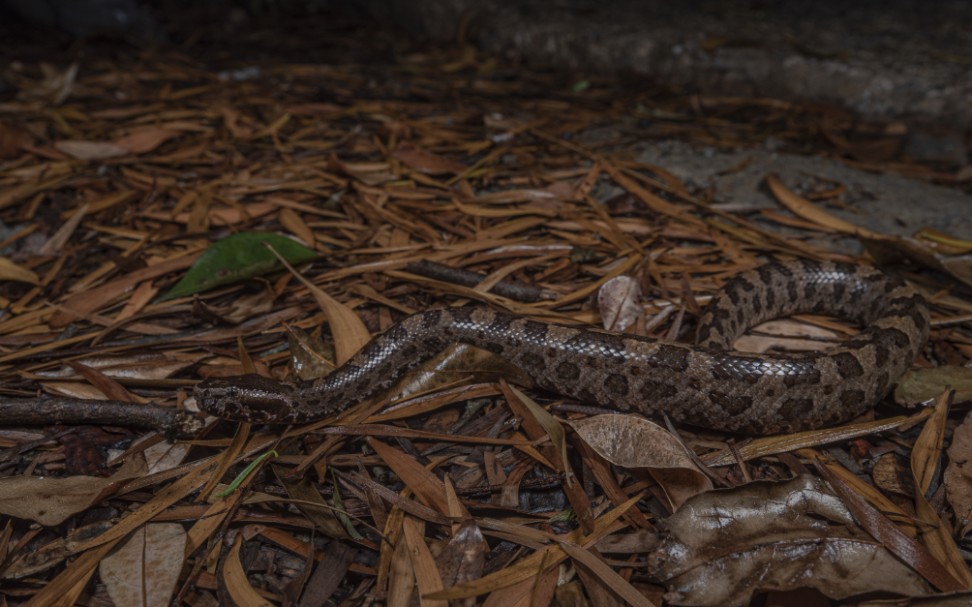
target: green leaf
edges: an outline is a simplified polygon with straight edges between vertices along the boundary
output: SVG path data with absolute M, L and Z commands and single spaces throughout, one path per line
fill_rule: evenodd
M 277 271 L 283 267 L 269 249 L 261 243 L 266 242 L 291 264 L 300 264 L 317 258 L 317 253 L 303 245 L 287 237 L 271 233 L 251 232 L 243 232 L 226 237 L 212 244 L 209 248 L 193 265 L 173 288 L 159 300 L 163 301 L 202 292 L 224 285 Z

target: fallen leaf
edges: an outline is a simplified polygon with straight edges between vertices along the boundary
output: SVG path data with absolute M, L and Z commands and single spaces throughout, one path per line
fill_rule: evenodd
M 174 130 L 154 127 L 136 130 L 129 134 L 114 141 L 115 145 L 129 153 L 136 154 L 143 154 L 153 150 L 166 141 L 180 135 L 180 132 Z
M 98 502 L 128 481 L 144 474 L 146 470 L 144 459 L 140 457 L 128 458 L 121 468 L 110 477 L 77 476 L 58 478 L 19 475 L 0 479 L 0 513 L 17 518 L 32 520 L 46 526 L 58 525 L 72 515 L 83 511 Z
M 666 600 L 676 605 L 741 607 L 748 604 L 755 592 L 813 587 L 829 597 L 838 599 L 875 591 L 915 596 L 928 594 L 929 589 L 918 575 L 858 528 L 849 512 L 822 480 L 805 475 L 783 483 L 757 482 L 733 489 L 712 491 L 693 497 L 664 522 L 667 530 L 659 546 L 648 556 L 648 573 L 668 586 Z
M 642 293 L 640 285 L 635 279 L 627 275 L 613 277 L 598 288 L 597 300 L 598 308 L 604 328 L 609 331 L 622 332 L 634 324 L 643 313 L 643 309 L 640 303 Z
M 318 256 L 314 251 L 289 238 L 271 233 L 243 232 L 228 236 L 214 243 L 205 251 L 172 289 L 162 297 L 160 301 L 196 294 L 213 288 L 277 271 L 283 268 L 276 256 L 261 243 L 269 243 L 285 259 L 294 264 L 298 264 L 313 260 Z
M 958 427 L 953 431 L 951 443 L 947 451 L 949 462 L 944 473 L 944 481 L 947 492 L 947 498 L 954 511 L 956 520 L 963 528 L 962 538 L 972 522 L 972 413 L 969 413 Z
M 452 175 L 464 172 L 467 167 L 462 164 L 415 146 L 401 146 L 390 154 L 407 166 L 421 173 L 432 175 Z
M 101 160 L 125 155 L 129 152 L 124 148 L 114 143 L 108 142 L 69 140 L 62 140 L 53 144 L 56 149 L 74 158 L 81 160 Z
M 186 533 L 181 525 L 174 523 L 152 523 L 139 528 L 111 553 L 99 563 L 99 574 L 114 604 L 136 607 L 164 607 L 171 604 L 177 581 L 185 560 Z
M 35 285 L 39 283 L 39 278 L 35 273 L 19 266 L 5 257 L 0 257 L 0 280 L 7 280 L 30 283 Z
M 883 235 L 840 219 L 823 210 L 810 201 L 789 190 L 775 174 L 769 174 L 766 178 L 767 184 L 774 195 L 786 208 L 798 216 L 835 231 L 875 239 L 882 239 Z
M 569 422 L 579 436 L 599 454 L 613 464 L 627 468 L 648 468 L 667 494 L 674 511 L 690 497 L 713 488 L 711 481 L 700 469 L 694 459 L 680 440 L 661 426 L 635 415 L 607 414 Z
M 946 366 L 908 370 L 899 381 L 894 393 L 894 400 L 899 403 L 912 406 L 927 402 L 939 396 L 946 387 L 950 387 L 956 391 L 954 402 L 966 402 L 972 399 L 972 369 L 953 365 Z

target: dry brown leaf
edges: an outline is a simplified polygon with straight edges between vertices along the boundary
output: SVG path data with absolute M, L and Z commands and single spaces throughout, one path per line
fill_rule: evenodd
M 409 554 L 419 591 L 419 602 L 422 607 L 449 607 L 448 601 L 428 598 L 425 596 L 443 589 L 442 580 L 431 553 L 423 537 L 425 524 L 407 515 L 403 521 L 404 537 L 409 549 Z
M 181 525 L 174 523 L 153 523 L 144 526 L 133 533 L 109 555 L 102 560 L 99 566 L 100 577 L 114 604 L 136 607 L 164 607 L 171 604 L 172 598 L 184 561 L 186 534 Z
M 911 456 L 911 469 L 915 484 L 915 506 L 917 518 L 926 524 L 922 528 L 919 538 L 950 573 L 967 589 L 972 589 L 972 574 L 952 536 L 950 525 L 940 517 L 935 507 L 931 505 L 925 495 L 929 488 L 935 481 L 938 474 L 951 395 L 943 392 L 936 404 L 935 413 L 928 419 L 912 449 Z
M 608 587 L 616 593 L 627 603 L 633 607 L 656 607 L 649 599 L 639 592 L 602 560 L 587 550 L 568 541 L 559 541 L 560 545 L 571 558 L 581 563 L 599 578 Z
M 0 280 L 6 280 L 30 283 L 35 285 L 39 284 L 39 278 L 35 273 L 16 264 L 5 257 L 0 257 Z
M 458 599 L 476 596 L 525 581 L 533 579 L 538 573 L 555 568 L 568 557 L 560 546 L 548 546 L 504 568 L 478 579 L 463 583 L 434 594 L 429 598 Z M 573 539 L 580 547 L 589 547 L 618 528 L 614 525 L 624 513 L 642 498 L 637 494 L 626 502 L 607 512 L 595 521 L 594 530 L 579 541 L 570 537 L 565 539 Z
M 537 574 L 516 584 L 495 590 L 489 594 L 483 603 L 483 607 L 532 607 L 542 605 L 552 605 L 551 601 L 558 583 L 558 572 L 555 568 Z
M 399 538 L 391 555 L 389 566 L 389 572 L 387 602 L 388 607 L 407 607 L 412 603 L 412 599 L 415 589 L 415 574 L 408 544 L 404 539 Z
M 236 607 L 274 607 L 270 601 L 264 598 L 252 587 L 242 566 L 240 559 L 240 552 L 244 534 L 238 533 L 232 546 L 222 561 L 220 585 L 221 589 L 227 598 L 231 600 Z
M 146 464 L 142 457 L 131 457 L 110 477 L 75 476 L 59 478 L 32 476 L 13 476 L 0 479 L 0 513 L 17 518 L 32 520 L 46 526 L 58 525 L 72 515 L 83 511 L 100 501 L 130 480 L 146 473 Z
M 680 440 L 662 427 L 639 416 L 619 414 L 606 414 L 569 422 L 579 436 L 605 459 L 616 465 L 628 468 L 648 468 L 669 497 L 672 509 L 676 509 L 690 497 L 713 488 L 711 481 L 699 468 L 694 459 Z
M 299 273 L 271 247 L 268 247 L 285 267 L 308 288 L 327 318 L 333 336 L 336 356 L 336 364 L 340 365 L 347 361 L 365 345 L 370 341 L 371 336 L 361 319 L 350 309 L 307 280 Z
M 946 365 L 938 367 L 908 370 L 899 381 L 894 393 L 895 402 L 913 406 L 927 402 L 941 395 L 944 390 L 949 387 L 955 390 L 954 402 L 966 402 L 972 399 L 972 368 L 963 367 L 952 365 Z
M 410 456 L 405 453 L 374 439 L 369 439 L 368 443 L 375 451 L 415 495 L 423 503 L 434 508 L 441 514 L 449 515 L 449 505 L 444 484 L 440 479 Z
M 967 530 L 972 523 L 972 413 L 968 413 L 960 425 L 956 427 L 952 435 L 952 439 L 947 451 L 949 462 L 944 472 L 944 481 L 947 492 L 947 498 L 953 509 L 957 522 L 962 528 L 961 536 L 965 536 Z
M 179 131 L 164 128 L 150 127 L 136 130 L 125 136 L 115 140 L 114 145 L 132 154 L 143 154 L 153 150 L 166 141 L 180 135 Z
M 805 219 L 839 232 L 875 239 L 883 239 L 883 235 L 858 226 L 838 218 L 823 210 L 810 201 L 789 190 L 775 174 L 769 174 L 765 179 L 771 191 L 782 204 L 793 213 Z
M 444 586 L 449 587 L 471 580 L 480 578 L 483 573 L 488 546 L 478 525 L 471 519 L 462 523 L 436 559 L 436 563 L 441 575 Z M 472 599 L 465 599 L 464 604 L 471 605 L 476 602 Z
M 667 533 L 658 548 L 649 555 L 649 573 L 668 586 L 667 600 L 676 605 L 726 607 L 748 605 L 754 592 L 761 590 L 786 590 L 812 586 L 831 598 L 843 598 L 873 591 L 890 592 L 908 596 L 924 595 L 929 591 L 921 578 L 884 548 L 857 529 L 852 516 L 822 480 L 807 476 L 802 476 L 784 483 L 756 482 L 736 489 L 711 491 L 688 500 L 679 511 L 666 520 Z
M 453 175 L 461 173 L 466 170 L 467 166 L 416 146 L 400 146 L 391 153 L 392 156 L 407 166 L 419 172 L 431 175 Z
M 635 279 L 627 275 L 613 277 L 598 288 L 597 298 L 598 310 L 600 314 L 603 327 L 607 330 L 621 333 L 634 324 L 643 313 L 643 309 L 640 303 L 642 293 L 640 285 Z

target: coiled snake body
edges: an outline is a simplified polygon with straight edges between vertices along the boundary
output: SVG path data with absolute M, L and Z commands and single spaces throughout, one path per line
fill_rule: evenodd
M 302 423 L 326 418 L 386 389 L 405 374 L 452 343 L 461 342 L 492 351 L 524 370 L 540 387 L 587 403 L 646 414 L 666 413 L 673 420 L 721 430 L 760 434 L 795 431 L 835 424 L 858 415 L 878 402 L 913 361 L 928 336 L 929 316 L 926 300 L 905 281 L 869 267 L 825 262 L 799 261 L 769 264 L 733 277 L 714 297 L 701 317 L 696 345 L 661 342 L 642 337 L 543 323 L 480 306 L 430 310 L 409 316 L 370 341 L 353 358 L 323 379 L 292 385 L 254 375 L 206 380 L 194 392 L 201 410 L 226 419 L 266 423 Z M 732 351 L 733 341 L 754 324 L 795 313 L 829 314 L 855 321 L 865 328 L 858 335 L 825 352 L 752 354 Z

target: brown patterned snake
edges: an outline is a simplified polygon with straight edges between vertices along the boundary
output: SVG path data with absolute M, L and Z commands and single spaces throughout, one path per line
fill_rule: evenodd
M 326 418 L 386 389 L 409 371 L 453 343 L 462 342 L 494 352 L 523 369 L 542 388 L 592 404 L 646 414 L 664 413 L 675 420 L 703 427 L 757 434 L 795 431 L 834 424 L 859 415 L 882 398 L 900 375 L 910 366 L 927 338 L 929 323 L 927 302 L 913 287 L 874 268 L 826 262 L 799 261 L 769 264 L 733 277 L 714 297 L 701 317 L 697 346 L 662 342 L 646 338 L 538 322 L 481 306 L 429 310 L 407 317 L 370 341 L 352 359 L 324 378 L 292 386 L 255 375 L 206 380 L 196 387 L 195 396 L 201 409 L 221 418 L 262 423 L 302 423 Z M 825 352 L 755 354 L 730 351 L 736 338 L 756 323 L 796 313 L 821 313 L 847 318 L 865 327 L 860 334 Z

